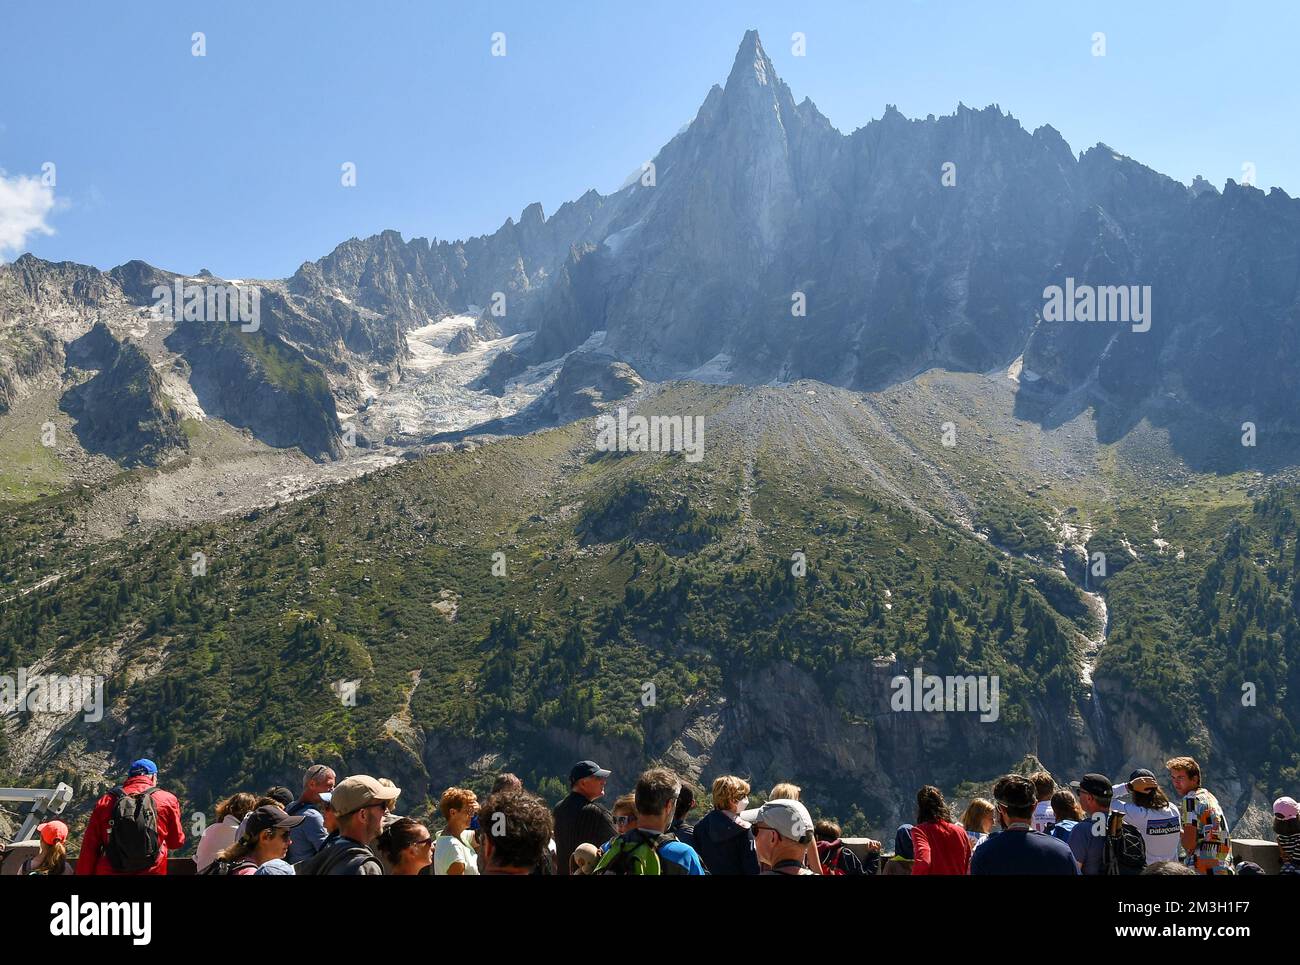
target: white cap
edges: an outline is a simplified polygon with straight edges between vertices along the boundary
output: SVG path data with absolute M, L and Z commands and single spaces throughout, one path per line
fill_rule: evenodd
M 751 824 L 770 828 L 778 832 L 783 838 L 800 843 L 808 843 L 812 838 L 814 827 L 810 814 L 801 802 L 787 799 L 777 799 L 768 802 L 757 808 L 744 811 L 740 815 L 740 819 Z

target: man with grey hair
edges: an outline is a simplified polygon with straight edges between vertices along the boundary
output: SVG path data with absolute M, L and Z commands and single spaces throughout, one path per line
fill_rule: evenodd
M 751 825 L 760 862 L 767 867 L 763 875 L 816 875 L 804 863 L 809 843 L 814 840 L 814 824 L 805 806 L 800 801 L 789 799 L 774 799 L 759 807 L 742 812 L 739 818 Z
M 325 764 L 313 764 L 304 774 L 302 795 L 286 810 L 290 816 L 303 816 L 304 820 L 290 831 L 290 842 L 286 860 L 291 864 L 310 858 L 323 847 L 328 836 L 322 811 L 322 794 L 329 794 L 335 786 L 336 776 L 334 771 Z

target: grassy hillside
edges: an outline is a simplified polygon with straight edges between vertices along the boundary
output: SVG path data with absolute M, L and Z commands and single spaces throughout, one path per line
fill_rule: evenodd
M 1297 608 L 1296 489 L 1283 487 L 1248 496 L 1246 479 L 1180 479 L 1150 491 L 1167 466 L 1135 462 L 1123 449 L 1086 447 L 1079 432 L 960 422 L 992 389 L 975 377 L 946 377 L 870 397 L 807 384 L 779 389 L 675 385 L 648 394 L 639 411 L 704 415 L 704 458 L 595 452 L 592 422 L 406 463 L 293 504 L 97 551 L 99 561 L 0 609 L 0 667 L 46 660 L 69 673 L 107 667 L 112 711 L 99 725 L 73 720 L 53 736 L 9 725 L 0 780 L 72 777 L 87 784 L 113 779 L 123 760 L 148 751 L 192 804 L 201 808 L 228 790 L 286 781 L 309 758 L 346 762 L 395 777 L 410 813 L 427 806 L 426 791 L 509 767 L 548 792 L 571 760 L 588 755 L 614 763 L 618 789 L 648 760 L 665 760 L 700 781 L 730 770 L 750 775 L 758 789 L 787 778 L 816 787 L 820 808 L 878 833 L 899 817 L 918 781 L 982 781 L 1032 752 L 1058 771 L 1124 766 L 1135 749 L 1115 697 L 1151 720 L 1167 748 L 1191 749 L 1246 788 L 1296 784 Z M 888 678 L 918 665 L 933 673 L 998 675 L 1002 708 L 996 724 L 961 715 L 891 714 Z M 1080 563 L 1061 551 L 1061 518 L 1073 519 L 1113 563 L 1101 584 L 1112 627 L 1094 674 L 1107 693 L 1108 721 L 1096 724 L 1084 665 L 1102 621 L 1078 588 Z M 5 528 L 0 561 L 56 526 L 30 514 Z M 1243 678 L 1257 683 L 1258 703 L 1248 714 L 1231 702 Z M 957 421 L 957 446 L 943 446 L 941 424 Z M 355 680 L 355 706 L 339 698 Z

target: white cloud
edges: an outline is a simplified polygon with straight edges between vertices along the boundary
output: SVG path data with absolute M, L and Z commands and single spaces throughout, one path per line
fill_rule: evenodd
M 52 235 L 54 231 L 47 223 L 47 219 L 56 205 L 53 187 L 42 183 L 40 177 L 19 175 L 6 178 L 4 171 L 0 169 L 0 263 L 10 256 L 23 250 L 29 237 L 36 234 Z

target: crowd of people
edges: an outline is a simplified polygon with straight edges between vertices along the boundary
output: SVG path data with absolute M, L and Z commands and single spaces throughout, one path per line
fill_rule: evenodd
M 1202 786 L 1200 766 L 1192 757 L 1175 757 L 1165 764 L 1178 804 L 1170 801 L 1151 770 L 1137 769 L 1121 784 L 1092 772 L 1062 788 L 1049 773 L 1002 776 L 992 787 L 992 800 L 973 798 L 957 821 L 939 788 L 927 785 L 916 793 L 916 820 L 897 828 L 892 855 L 868 838 L 860 854 L 846 845 L 837 823 L 813 819 L 794 784 L 777 784 L 760 806 L 750 807 L 750 783 L 726 774 L 711 782 L 711 806 L 694 823 L 695 790 L 672 771 L 658 766 L 640 774 L 633 791 L 603 806 L 610 771 L 589 760 L 576 763 L 568 775 L 570 793 L 552 809 L 512 774 L 500 774 L 484 802 L 470 788 L 448 787 L 438 801 L 438 829 L 396 813 L 401 791 L 391 780 L 355 774 L 339 782 L 333 769 L 320 763 L 305 770 L 300 794 L 278 786 L 261 795 L 239 791 L 217 804 L 216 821 L 203 830 L 194 858 L 200 875 L 597 875 L 620 874 L 725 875 L 1050 875 L 1262 873 L 1259 866 L 1246 860 L 1234 864 L 1227 820 L 1215 796 Z M 68 827 L 57 819 L 39 825 L 39 851 L 22 864 L 21 874 L 160 875 L 186 840 L 177 797 L 158 786 L 158 769 L 150 759 L 133 761 L 124 782 L 97 799 L 74 868 L 67 858 Z M 1282 874 L 1300 874 L 1300 815 L 1293 797 L 1274 801 L 1274 828 Z

